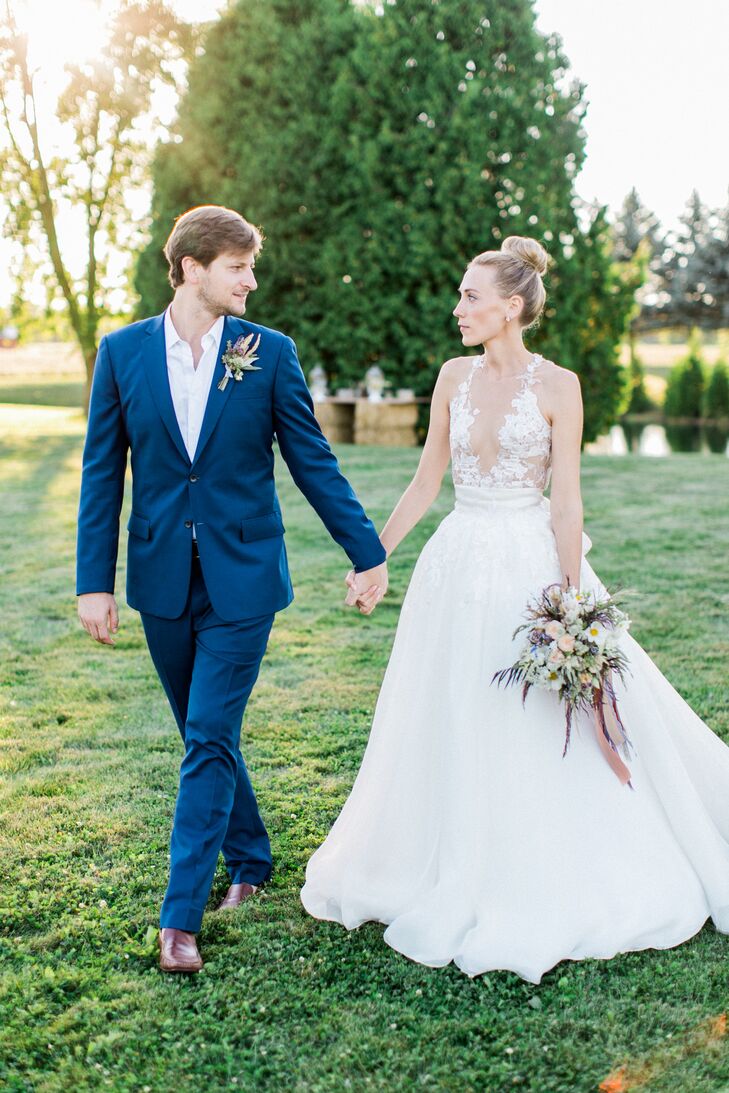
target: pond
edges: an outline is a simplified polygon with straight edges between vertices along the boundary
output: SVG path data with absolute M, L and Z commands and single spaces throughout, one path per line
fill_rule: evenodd
M 664 424 L 653 422 L 639 422 L 624 420 L 594 442 L 586 446 L 586 452 L 593 454 L 625 455 L 630 453 L 654 457 L 664 457 L 676 452 L 689 453 L 729 455 L 729 426 L 720 425 L 688 424 Z

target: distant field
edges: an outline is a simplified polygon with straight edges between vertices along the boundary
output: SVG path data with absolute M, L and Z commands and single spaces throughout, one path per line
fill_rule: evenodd
M 24 345 L 14 349 L 0 349 L 0 403 L 69 406 L 79 406 L 83 399 L 85 375 L 80 351 L 72 344 L 48 342 Z M 652 342 L 638 342 L 637 348 L 638 355 L 646 370 L 646 384 L 650 397 L 660 403 L 663 398 L 667 377 L 674 364 L 687 354 L 686 344 L 660 344 Z M 721 354 L 719 345 L 707 345 L 701 351 L 708 364 L 713 364 Z M 628 362 L 628 348 L 626 344 L 620 356 L 624 364 Z
M 686 343 L 666 344 L 650 342 L 638 342 L 636 346 L 637 354 L 647 371 L 665 377 L 674 365 L 687 354 L 687 347 Z M 706 345 L 702 347 L 702 356 L 708 364 L 713 365 L 720 356 L 727 357 L 726 349 L 722 352 L 722 345 Z M 629 348 L 627 344 L 622 347 L 621 362 L 627 364 L 629 360 Z
M 74 344 L 58 342 L 36 342 L 10 349 L 4 348 L 0 349 L 0 383 L 12 382 L 35 381 L 41 377 L 57 381 L 61 378 L 80 381 L 84 380 L 84 366 L 80 351 Z

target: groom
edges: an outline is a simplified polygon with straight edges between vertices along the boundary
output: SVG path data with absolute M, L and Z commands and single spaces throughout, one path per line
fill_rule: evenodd
M 127 602 L 140 612 L 149 649 L 185 744 L 170 847 L 170 877 L 161 912 L 160 967 L 169 972 L 194 972 L 203 967 L 196 940 L 221 849 L 232 881 L 221 907 L 236 907 L 271 876 L 271 848 L 239 746 L 241 721 L 263 657 L 275 613 L 292 601 L 281 511 L 274 483 L 274 437 L 295 481 L 353 564 L 355 574 L 347 600 L 368 614 L 387 589 L 385 550 L 319 429 L 293 341 L 281 333 L 243 320 L 248 294 L 257 288 L 253 268 L 263 238 L 237 211 L 204 205 L 179 216 L 165 247 L 174 299 L 164 314 L 121 328 L 101 340 L 95 369 L 83 461 L 77 544 L 77 593 L 80 622 L 95 641 L 110 645 L 119 626 L 114 587 L 127 452 L 131 450 L 132 509 L 128 524 Z

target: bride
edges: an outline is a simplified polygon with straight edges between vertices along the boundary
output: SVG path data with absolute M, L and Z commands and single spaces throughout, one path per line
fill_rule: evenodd
M 456 504 L 421 552 L 405 599 L 363 762 L 349 798 L 327 838 L 308 863 L 301 899 L 309 914 L 354 928 L 369 919 L 387 924 L 384 941 L 414 961 L 434 967 L 454 963 L 470 976 L 506 968 L 535 983 L 561 959 L 609 958 L 619 952 L 675 946 L 689 938 L 711 917 L 718 930 L 729 934 L 729 748 L 696 716 L 629 634 L 621 639 L 631 669 L 625 686 L 614 685 L 632 750 L 629 788 L 606 759 L 588 714 L 578 715 L 569 750 L 563 760 L 564 711 L 554 694 L 533 689 L 523 707 L 519 690 L 491 686 L 493 673 L 514 662 L 518 648 L 512 637 L 529 599 L 554 581 L 603 590 L 584 554 L 591 544 L 583 534 L 579 479 L 582 409 L 577 376 L 525 348 L 521 337 L 541 316 L 548 255 L 535 240 L 514 236 L 472 260 L 462 280 L 456 315 L 465 347 L 484 346 L 482 355 L 458 357 L 443 364 L 433 395 L 429 433 L 417 471 L 380 536 L 389 556 L 435 500 L 450 457 Z M 359 598 L 361 611 L 372 611 L 378 592 Z M 551 476 L 551 502 L 542 496 Z

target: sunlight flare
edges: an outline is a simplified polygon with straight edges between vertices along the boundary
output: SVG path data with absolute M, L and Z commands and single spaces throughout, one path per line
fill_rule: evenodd
M 94 58 L 102 49 L 107 37 L 115 5 L 102 0 L 64 0 L 64 4 L 49 4 L 47 0 L 18 0 L 12 6 L 19 29 L 28 35 L 30 61 L 33 67 L 44 73 L 61 70 L 68 64 L 76 64 Z

